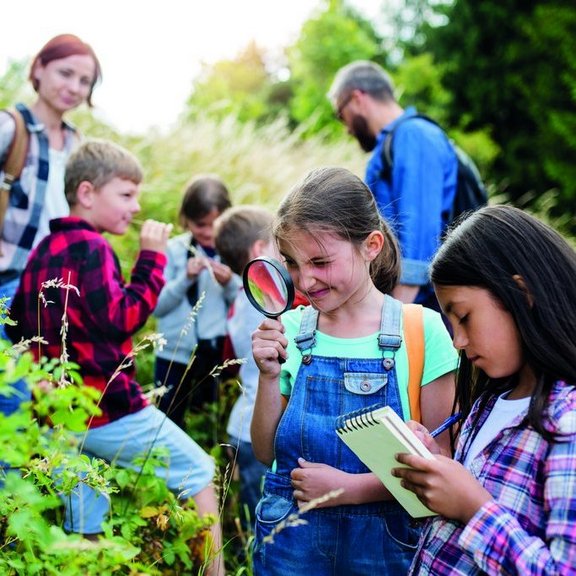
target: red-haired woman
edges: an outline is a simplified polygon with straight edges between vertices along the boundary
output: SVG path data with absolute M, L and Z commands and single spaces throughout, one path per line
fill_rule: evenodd
M 90 107 L 93 88 L 101 77 L 100 64 L 92 48 L 76 36 L 64 33 L 49 40 L 34 58 L 30 70 L 29 78 L 37 95 L 32 105 L 17 104 L 16 108 L 23 118 L 28 134 L 28 144 L 24 166 L 20 178 L 12 184 L 0 237 L 0 297 L 9 298 L 4 303 L 8 305 L 18 286 L 20 277 L 32 248 L 49 232 L 49 219 L 68 215 L 69 209 L 64 192 L 64 172 L 67 159 L 73 149 L 79 142 L 80 136 L 72 126 L 64 121 L 65 114 L 86 102 Z M 13 116 L 5 111 L 0 111 L 0 186 L 4 181 L 4 166 L 16 132 L 16 124 Z M 18 392 L 10 396 L 0 396 L 0 412 L 7 414 L 14 412 L 28 392 L 23 380 L 13 384 Z M 3 325 L 0 325 L 0 337 L 4 337 Z
M 30 107 L 18 103 L 16 107 L 23 116 L 29 136 L 26 160 L 19 180 L 12 185 L 9 202 L 0 239 L 0 296 L 12 297 L 17 287 L 19 278 L 31 250 L 49 231 L 48 223 L 50 219 L 67 215 L 69 210 L 64 193 L 64 170 L 66 161 L 71 151 L 79 143 L 79 136 L 75 129 L 64 121 L 65 114 L 86 102 L 90 107 L 93 88 L 101 76 L 100 64 L 92 48 L 76 36 L 64 33 L 49 40 L 34 58 L 30 70 L 29 78 L 37 95 L 36 99 Z M 15 134 L 15 122 L 12 116 L 4 111 L 0 111 L 0 182 L 2 182 L 4 164 Z

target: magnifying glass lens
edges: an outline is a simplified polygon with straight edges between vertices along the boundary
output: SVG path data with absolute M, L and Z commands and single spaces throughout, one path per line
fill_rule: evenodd
M 257 258 L 247 265 L 243 276 L 244 288 L 250 301 L 260 312 L 269 317 L 276 317 L 280 315 L 291 307 L 294 299 L 294 288 L 291 278 L 281 263 L 271 258 Z

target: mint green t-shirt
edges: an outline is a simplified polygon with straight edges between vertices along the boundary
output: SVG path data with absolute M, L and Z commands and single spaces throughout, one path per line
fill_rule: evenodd
M 423 308 L 425 347 L 422 387 L 443 375 L 456 369 L 458 361 L 458 355 L 452 344 L 450 336 L 439 313 L 427 308 Z M 382 353 L 378 346 L 377 333 L 359 338 L 343 338 L 331 336 L 316 330 L 316 344 L 312 353 L 319 356 L 356 359 L 363 358 L 382 358 Z M 301 364 L 302 355 L 293 340 L 299 331 L 304 306 L 301 306 L 282 315 L 282 322 L 285 326 L 288 343 L 288 357 L 282 368 L 280 379 L 280 390 L 283 395 L 290 396 L 294 382 Z M 398 382 L 402 407 L 405 414 L 410 414 L 408 394 L 408 361 L 406 348 L 403 342 L 395 357 Z

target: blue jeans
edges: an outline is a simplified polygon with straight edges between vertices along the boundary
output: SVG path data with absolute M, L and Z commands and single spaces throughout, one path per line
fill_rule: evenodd
M 9 415 L 17 411 L 21 403 L 31 399 L 29 388 L 24 380 L 19 380 L 10 384 L 13 389 L 13 393 L 6 395 L 0 394 L 0 413 Z M 19 284 L 19 277 L 6 283 L 0 287 L 0 297 L 5 297 L 9 298 L 6 305 L 9 307 L 11 301 L 15 294 Z M 0 324 L 0 338 L 9 341 L 5 331 L 5 324 Z
M 10 280 L 0 286 L 0 297 L 9 298 L 6 302 L 6 307 L 9 308 L 11 302 L 18 288 L 20 279 L 18 276 L 18 278 Z M 0 338 L 7 340 L 9 340 L 5 332 L 4 325 L 3 323 L 0 327 Z
M 407 574 L 420 534 L 419 529 L 413 527 L 405 511 L 395 502 L 383 502 L 376 505 L 345 506 L 312 510 L 299 517 L 305 524 L 286 526 L 273 536 L 272 542 L 262 543 L 263 537 L 271 534 L 273 529 L 292 515 L 298 514 L 298 508 L 292 496 L 292 489 L 285 479 L 267 471 L 265 494 L 257 508 L 257 529 L 254 556 L 254 576 L 291 576 L 304 573 L 316 576 L 401 576 Z
M 149 406 L 139 411 L 100 427 L 76 435 L 79 441 L 84 440 L 84 453 L 91 457 L 99 457 L 121 467 L 139 469 L 133 463 L 134 458 L 145 453 L 152 447 L 167 448 L 169 452 L 168 467 L 158 467 L 155 472 L 157 476 L 165 479 L 168 487 L 181 501 L 191 498 L 209 485 L 214 477 L 215 465 L 211 457 L 163 413 L 153 406 Z M 98 492 L 80 482 L 72 494 L 64 497 L 66 512 L 64 527 L 67 531 L 88 534 L 102 533 L 102 523 L 108 515 L 110 504 L 108 496 Z
M 0 394 L 0 413 L 4 414 L 7 417 L 18 411 L 22 403 L 30 399 L 30 393 L 27 384 L 24 380 L 18 380 L 10 385 L 11 389 L 11 394 L 7 396 Z M 3 485 L 3 478 L 10 470 L 18 470 L 13 468 L 5 462 L 0 460 L 0 489 Z
M 28 386 L 25 380 L 21 379 L 14 382 L 8 383 L 8 394 L 0 394 L 0 413 L 9 416 L 17 411 L 23 402 L 31 400 L 31 394 Z M 5 297 L 9 298 L 6 304 L 8 307 L 19 285 L 19 277 L 6 283 L 0 287 L 0 297 Z M 0 461 L 0 478 L 11 468 L 4 462 Z M 0 324 L 0 338 L 9 341 L 5 332 L 5 324 Z M 0 370 L 0 378 L 4 379 Z
M 21 379 L 10 384 L 10 394 L 7 396 L 0 393 L 0 413 L 8 416 L 17 411 L 22 403 L 23 402 L 30 400 L 31 396 L 28 386 L 25 380 Z

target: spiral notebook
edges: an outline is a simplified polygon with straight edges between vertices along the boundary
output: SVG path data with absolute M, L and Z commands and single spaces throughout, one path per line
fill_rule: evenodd
M 390 406 L 380 407 L 371 406 L 365 409 L 344 414 L 337 419 L 336 431 L 339 436 L 370 470 L 376 474 L 390 492 L 412 517 L 417 518 L 435 515 L 432 511 L 423 504 L 413 492 L 401 486 L 401 479 L 391 475 L 392 468 L 404 467 L 393 457 L 398 453 L 410 453 L 422 456 L 428 459 L 434 459 L 433 455 Z

